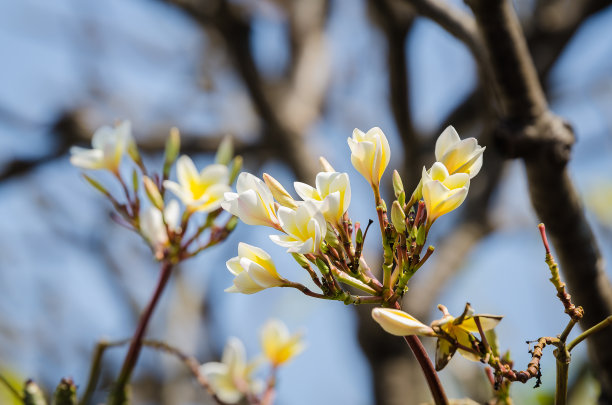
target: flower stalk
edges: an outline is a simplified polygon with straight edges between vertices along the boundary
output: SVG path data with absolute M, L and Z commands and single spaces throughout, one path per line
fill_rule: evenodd
M 127 398 L 127 393 L 126 389 L 139 356 L 142 346 L 143 337 L 152 315 L 167 284 L 173 269 L 173 264 L 166 260 L 162 261 L 159 279 L 153 294 L 143 314 L 142 314 L 131 342 L 119 375 L 110 394 L 110 405 L 123 405 Z

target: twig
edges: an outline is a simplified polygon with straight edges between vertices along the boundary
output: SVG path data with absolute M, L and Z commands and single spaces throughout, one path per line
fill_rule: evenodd
M 164 259 L 161 266 L 160 275 L 157 285 L 149 303 L 139 321 L 139 323 L 132 339 L 120 373 L 111 392 L 109 400 L 111 405 L 122 405 L 125 398 L 125 388 L 128 383 L 139 356 L 142 345 L 142 340 L 152 314 L 167 283 L 172 272 L 173 265 Z
M 87 405 L 89 404 L 94 393 L 98 382 L 102 365 L 102 358 L 107 348 L 121 346 L 129 343 L 132 339 L 125 339 L 114 342 L 110 342 L 103 340 L 96 345 L 93 356 L 88 379 L 85 390 L 79 402 L 79 405 Z

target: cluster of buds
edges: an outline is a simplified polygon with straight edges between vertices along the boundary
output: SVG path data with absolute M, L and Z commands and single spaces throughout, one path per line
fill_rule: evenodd
M 222 403 L 233 404 L 246 400 L 247 403 L 260 404 L 271 404 L 273 399 L 276 377 L 279 368 L 301 353 L 305 347 L 300 333 L 290 334 L 285 324 L 277 320 L 270 320 L 263 327 L 261 331 L 261 343 L 263 354 L 251 362 L 247 362 L 246 351 L 242 342 L 237 338 L 233 337 L 229 339 L 226 345 L 220 362 L 210 362 L 203 364 L 200 368 L 200 372 L 207 380 L 213 392 Z M 255 376 L 257 368 L 262 364 L 262 356 L 270 364 L 271 372 L 266 383 Z
M 84 169 L 109 171 L 120 184 L 124 194 L 118 199 L 102 184 L 85 173 L 84 178 L 110 200 L 116 211 L 113 217 L 118 223 L 138 233 L 147 242 L 157 260 L 178 263 L 225 239 L 238 223 L 233 216 L 219 225 L 216 221 L 223 211 L 221 207 L 224 194 L 231 191 L 230 187 L 241 167 L 242 157 L 233 157 L 233 149 L 229 137 L 222 142 L 217 152 L 215 163 L 198 171 L 190 157 L 184 155 L 179 157 L 180 137 L 178 130 L 173 128 L 166 143 L 163 167 L 160 173 L 150 173 L 143 161 L 137 146 L 131 134 L 131 124 L 125 120 L 114 127 L 104 126 L 95 132 L 92 139 L 92 149 L 73 147 L 71 151 L 71 164 Z M 169 180 L 171 169 L 176 162 L 177 182 Z M 131 183 L 125 180 L 122 173 L 131 170 Z M 199 241 L 206 232 L 209 238 L 204 242 Z M 176 198 L 167 197 L 167 191 L 171 192 Z
M 301 200 L 297 200 L 272 176 L 264 173 L 263 180 L 245 171 L 238 176 L 236 193 L 227 192 L 222 207 L 247 224 L 268 226 L 282 233 L 269 236 L 273 242 L 287 249 L 299 265 L 307 271 L 320 292 L 313 291 L 304 285 L 285 279 L 279 275 L 269 254 L 259 248 L 241 243 L 238 256 L 229 260 L 226 265 L 235 277 L 233 285 L 226 291 L 250 294 L 271 287 L 291 287 L 316 298 L 340 300 L 348 304 L 371 303 L 393 306 L 405 292 L 408 281 L 433 253 L 431 245 L 422 255 L 429 229 L 437 218 L 457 208 L 466 198 L 470 180 L 481 169 L 483 150 L 474 138 L 461 140 L 453 127 L 448 127 L 436 141 L 436 162 L 428 169 L 424 167 L 421 180 L 408 199 L 399 172 L 393 172 L 394 199 L 389 223 L 385 201 L 381 198 L 380 187 L 382 177 L 390 161 L 390 149 L 388 141 L 380 128 L 373 128 L 366 132 L 355 129 L 348 141 L 353 166 L 372 186 L 383 243 L 384 257 L 382 282 L 375 276 L 362 255 L 364 243 L 371 221 L 365 228 L 350 219 L 348 212 L 351 199 L 351 188 L 348 174 L 338 172 L 322 157 L 323 171 L 317 174 L 314 187 L 300 182 L 294 183 L 294 189 Z M 360 295 L 353 294 L 355 290 L 361 291 Z

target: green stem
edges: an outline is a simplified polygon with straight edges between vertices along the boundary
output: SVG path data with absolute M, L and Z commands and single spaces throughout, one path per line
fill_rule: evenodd
M 130 345 L 119 376 L 110 394 L 109 405 L 124 405 L 126 397 L 125 390 L 138 359 L 142 346 L 142 340 L 152 314 L 167 283 L 171 275 L 173 264 L 167 261 L 163 261 L 157 286 L 149 303 L 141 317 L 133 338 Z
M 378 295 L 378 292 L 374 289 L 361 281 L 349 275 L 334 268 L 331 269 L 331 270 L 338 281 L 344 284 L 349 285 L 365 292 L 372 295 Z
M 557 349 L 556 356 L 556 378 L 555 401 L 555 405 L 566 405 L 567 401 L 569 367 L 570 357 L 566 347 L 563 345 Z
M 88 380 L 84 393 L 78 405 L 85 405 L 89 404 L 94 393 L 98 382 L 102 365 L 102 357 L 108 347 L 120 346 L 130 342 L 130 338 L 116 342 L 100 341 L 96 346 L 93 357 Z
M 570 320 L 568 324 L 562 333 L 559 337 L 559 339 L 561 342 L 565 342 L 569 334 L 577 322 L 575 319 L 570 318 Z
M 17 398 L 20 402 L 24 402 L 24 399 L 17 389 L 15 389 L 7 379 L 1 374 L 0 375 L 0 383 L 2 383 L 8 390 L 11 394 Z
M 578 344 L 591 335 L 602 330 L 611 324 L 612 324 L 612 315 L 606 318 L 602 321 L 594 326 L 583 332 L 567 345 L 567 351 L 570 352 Z

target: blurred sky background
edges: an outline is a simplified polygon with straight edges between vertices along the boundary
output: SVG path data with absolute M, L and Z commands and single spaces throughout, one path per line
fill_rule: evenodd
M 257 136 L 259 123 L 244 87 L 207 35 L 190 19 L 174 7 L 154 0 L 111 0 L 103 2 L 74 0 L 0 2 L 0 149 L 0 168 L 13 160 L 43 157 L 58 146 L 49 128 L 64 111 L 79 110 L 90 131 L 121 118 L 131 120 L 136 141 L 166 134 L 170 126 L 201 135 L 230 133 L 245 143 Z M 35 379 L 49 390 L 64 376 L 72 376 L 77 384 L 84 385 L 93 346 L 100 338 L 118 339 L 130 336 L 157 278 L 157 265 L 139 238 L 109 220 L 110 205 L 80 177 L 80 170 L 71 166 L 66 153 L 23 174 L 2 180 L 0 189 L 0 369 Z M 341 303 L 317 301 L 288 289 L 269 290 L 250 296 L 225 294 L 222 290 L 232 283 L 224 261 L 235 255 L 239 240 L 262 247 L 272 254 L 281 275 L 293 280 L 306 280 L 295 262 L 267 238 L 270 229 L 240 225 L 227 242 L 183 264 L 155 312 L 148 336 L 168 341 L 204 361 L 218 357 L 229 335 L 243 339 L 251 356 L 259 353 L 258 329 L 270 317 L 280 318 L 293 330 L 304 330 L 308 349 L 280 372 L 277 404 L 347 403 L 361 405 L 373 404 L 370 370 L 356 339 L 356 316 Z M 455 278 L 444 287 L 440 300 L 456 315 L 469 300 L 477 312 L 506 315 L 498 328 L 501 346 L 512 351 L 516 367 L 524 368 L 530 358 L 525 341 L 558 334 L 565 325 L 565 316 L 550 283 L 535 217 L 529 203 L 523 165 L 517 161 L 509 166 L 494 196 L 493 218 L 497 230 L 478 243 Z M 315 155 L 323 155 L 340 171 L 349 172 L 353 193 L 350 217 L 365 224 L 375 213 L 368 185 L 351 166 L 346 141 L 354 128 L 382 127 L 393 149 L 390 169 L 401 164 L 403 158 L 393 118 L 388 107 L 387 64 L 382 34 L 368 19 L 365 1 L 332 0 L 325 32 L 328 49 L 324 69 L 329 69 L 329 85 L 322 114 L 307 131 L 308 142 Z M 551 108 L 574 126 L 577 139 L 569 169 L 587 204 L 590 219 L 608 262 L 612 247 L 612 8 L 591 17 L 580 29 L 553 68 L 548 81 Z M 429 20 L 418 18 L 407 45 L 411 85 L 412 113 L 416 128 L 426 134 L 436 129 L 447 114 L 477 85 L 475 63 L 465 47 Z M 252 46 L 257 65 L 266 78 L 281 75 L 289 61 L 286 18 L 273 1 L 242 0 L 254 14 Z M 136 377 L 171 378 L 181 367 L 174 359 L 146 350 L 137 367 Z M 482 367 L 457 356 L 441 374 L 451 397 L 462 396 L 461 377 Z M 519 404 L 554 388 L 554 357 L 547 349 L 543 361 L 543 387 L 532 391 L 533 382 L 513 387 Z M 269 161 L 257 168 L 245 154 L 245 170 L 270 173 L 292 190 L 293 174 L 280 161 Z M 437 239 L 451 228 L 455 212 L 439 220 L 429 242 L 435 245 Z M 107 373 L 116 373 L 126 349 L 109 350 Z M 586 359 L 584 347 L 574 355 L 570 376 Z M 374 236 L 366 245 L 366 258 L 377 258 L 378 248 Z M 152 168 L 161 165 L 161 153 L 146 154 L 146 161 Z M 531 1 L 519 1 L 519 14 L 528 21 Z M 199 168 L 212 161 L 211 154 L 193 155 Z M 193 401 L 206 402 L 203 390 Z M 433 307 L 428 322 L 440 316 Z

